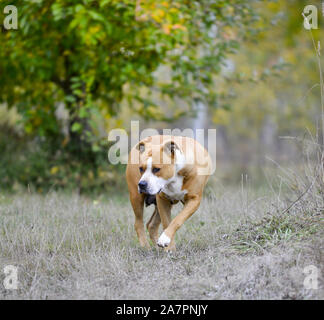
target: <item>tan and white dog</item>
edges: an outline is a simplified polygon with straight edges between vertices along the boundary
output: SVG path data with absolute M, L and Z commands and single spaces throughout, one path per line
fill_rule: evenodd
M 141 246 L 146 247 L 150 247 L 144 232 L 143 214 L 144 202 L 147 206 L 151 204 L 155 204 L 155 209 L 146 226 L 147 226 L 151 240 L 159 246 L 171 250 L 175 250 L 174 237 L 176 232 L 182 225 L 198 208 L 202 198 L 203 190 L 206 184 L 211 171 L 212 166 L 211 159 L 206 149 L 194 139 L 181 136 L 175 136 L 158 135 L 151 136 L 139 142 L 130 152 L 126 172 L 126 176 L 130 197 L 131 204 L 135 214 L 135 227 Z M 171 206 L 179 201 L 185 204 L 180 213 L 173 219 L 171 219 Z M 158 231 L 161 221 L 164 231 L 158 238 Z

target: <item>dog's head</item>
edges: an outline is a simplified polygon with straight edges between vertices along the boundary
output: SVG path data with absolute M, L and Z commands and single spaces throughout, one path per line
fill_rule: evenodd
M 144 140 L 137 145 L 137 148 L 140 154 L 139 169 L 141 177 L 138 183 L 138 191 L 141 193 L 146 193 L 152 195 L 159 193 L 177 174 L 185 165 L 185 158 L 179 146 L 172 140 L 167 141 L 155 144 L 150 141 L 146 141 Z

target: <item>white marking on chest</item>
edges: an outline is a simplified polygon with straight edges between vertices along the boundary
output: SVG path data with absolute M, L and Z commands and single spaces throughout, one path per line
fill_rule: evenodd
M 176 150 L 176 173 L 177 173 L 182 169 L 184 168 L 186 163 L 186 159 L 182 152 L 180 150 Z
M 176 171 L 174 177 L 171 178 L 170 182 L 169 182 L 165 185 L 161 191 L 171 200 L 184 200 L 184 197 L 186 193 L 187 195 L 187 190 L 182 190 L 183 182 L 183 176 L 178 175 L 179 171 L 184 168 L 186 161 L 186 160 L 183 154 L 180 150 L 176 150 L 176 158 L 175 169 Z
M 183 182 L 183 176 L 176 175 L 166 186 L 165 185 L 161 191 L 166 195 L 167 199 L 168 198 L 171 200 L 184 200 L 184 197 L 187 192 L 187 190 L 182 190 Z

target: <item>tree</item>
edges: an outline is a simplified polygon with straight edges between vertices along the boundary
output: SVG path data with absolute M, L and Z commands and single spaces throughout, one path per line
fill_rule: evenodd
M 123 99 L 127 99 L 131 105 L 135 100 L 142 104 L 141 115 L 164 117 L 160 112 L 153 112 L 160 107 L 139 94 L 138 87 L 144 86 L 173 98 L 180 97 L 190 103 L 195 100 L 202 100 L 212 106 L 217 105 L 217 93 L 214 86 L 214 76 L 218 74 L 227 54 L 234 52 L 238 48 L 239 40 L 252 30 L 252 23 L 258 19 L 252 8 L 252 1 L 235 0 L 231 1 L 219 1 L 205 0 L 201 1 L 103 0 L 47 0 L 32 1 L 15 1 L 19 16 L 19 27 L 16 31 L 3 29 L 0 35 L 0 101 L 16 107 L 23 117 L 26 133 L 39 136 L 48 143 L 51 154 L 62 148 L 75 158 L 95 162 L 95 152 L 101 149 L 93 139 L 94 123 L 91 118 L 100 110 L 105 110 L 109 116 L 118 116 L 119 105 Z M 64 103 L 69 115 L 68 138 L 62 132 L 62 125 L 56 117 L 56 110 L 59 103 Z M 168 65 L 171 70 L 171 81 L 159 83 L 154 73 L 160 65 Z M 228 35 L 235 29 L 239 35 L 234 39 Z M 172 118 L 184 115 L 176 110 Z M 5 6 L 7 1 L 2 1 L 0 6 Z M 126 84 L 130 89 L 125 91 Z

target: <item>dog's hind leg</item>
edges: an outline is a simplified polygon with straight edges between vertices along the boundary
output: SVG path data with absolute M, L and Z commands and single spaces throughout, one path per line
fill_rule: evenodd
M 156 244 L 158 237 L 159 233 L 158 232 L 161 221 L 160 216 L 156 205 L 155 208 L 155 209 L 151 217 L 147 223 L 146 226 L 149 233 L 151 239 L 154 244 Z

